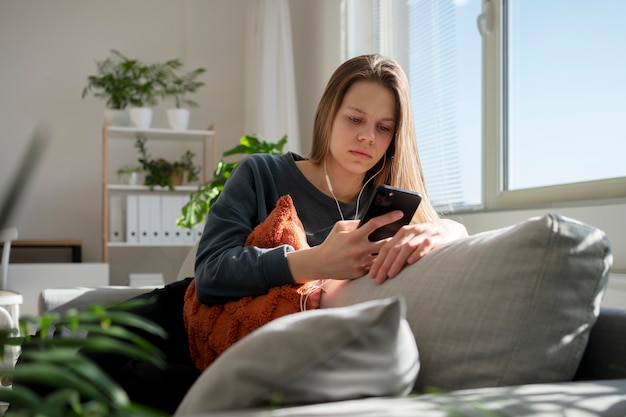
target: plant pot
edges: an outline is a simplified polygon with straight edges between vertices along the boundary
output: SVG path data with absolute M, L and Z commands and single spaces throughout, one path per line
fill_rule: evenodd
M 130 121 L 132 126 L 137 128 L 144 129 L 148 129 L 151 125 L 153 110 L 152 108 L 144 107 L 131 107 L 129 110 Z
M 130 121 L 129 114 L 127 110 L 113 109 L 106 109 L 104 117 L 107 125 L 112 126 L 126 127 L 130 125 Z
M 126 172 L 124 173 L 118 174 L 119 181 L 121 184 L 135 186 L 133 185 L 138 185 L 142 182 L 140 177 L 140 173 L 138 172 Z
M 167 117 L 169 126 L 174 130 L 186 130 L 189 122 L 189 118 L 190 114 L 189 110 L 180 108 L 167 109 Z
M 174 174 L 170 177 L 172 185 L 175 186 L 179 186 L 183 184 L 184 180 L 184 171 L 182 171 L 177 174 Z

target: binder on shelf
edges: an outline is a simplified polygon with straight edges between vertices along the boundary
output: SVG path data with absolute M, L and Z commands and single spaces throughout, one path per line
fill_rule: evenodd
M 174 243 L 185 243 L 187 238 L 185 238 L 188 229 L 182 228 L 175 224 L 174 220 Z M 175 219 L 179 217 L 182 213 L 182 208 L 189 200 L 189 195 L 176 195 L 177 200 L 176 209 L 177 213 Z
M 194 243 L 195 241 L 195 235 L 193 229 L 183 228 L 181 229 L 180 229 L 182 233 L 182 242 L 185 243 Z
M 175 243 L 176 229 L 177 229 L 176 220 L 180 213 L 180 197 L 177 195 L 163 195 L 161 198 L 161 242 L 166 243 Z
M 132 194 L 128 194 L 126 197 L 126 243 L 139 243 L 138 234 L 138 195 Z
M 159 243 L 161 238 L 161 199 L 159 195 L 140 194 L 138 198 L 138 207 L 139 243 Z
M 122 242 L 126 239 L 124 227 L 124 218 L 125 214 L 123 197 L 120 195 L 111 195 L 109 201 L 109 242 Z

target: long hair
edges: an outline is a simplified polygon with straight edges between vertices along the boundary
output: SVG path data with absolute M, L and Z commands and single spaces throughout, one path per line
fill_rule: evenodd
M 379 83 L 393 94 L 396 104 L 395 114 L 396 120 L 394 137 L 386 152 L 386 157 L 369 170 L 365 178 L 369 178 L 380 170 L 372 182 L 374 186 L 384 183 L 406 189 L 420 192 L 423 199 L 413 220 L 419 222 L 431 221 L 439 217 L 429 201 L 417 146 L 417 140 L 410 101 L 410 91 L 407 77 L 401 67 L 394 61 L 381 55 L 372 54 L 358 56 L 346 61 L 335 70 L 328 83 L 318 105 L 314 121 L 312 146 L 309 158 L 314 164 L 321 164 L 330 149 L 329 140 L 333 122 L 346 94 L 352 85 L 358 81 L 371 81 Z

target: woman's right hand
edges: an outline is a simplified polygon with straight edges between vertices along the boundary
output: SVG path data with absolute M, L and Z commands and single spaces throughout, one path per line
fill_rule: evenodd
M 375 229 L 398 220 L 404 215 L 401 211 L 394 211 L 372 219 L 358 229 L 359 220 L 340 221 L 336 223 L 323 243 L 318 246 L 288 253 L 287 258 L 289 267 L 295 282 L 302 283 L 313 280 L 322 279 L 352 279 L 359 278 L 368 273 L 375 258 L 375 255 L 388 239 L 372 242 L 368 241 L 368 237 Z

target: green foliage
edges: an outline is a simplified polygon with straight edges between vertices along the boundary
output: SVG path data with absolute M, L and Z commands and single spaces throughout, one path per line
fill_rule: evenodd
M 135 142 L 135 146 L 138 150 L 141 156 L 138 160 L 146 174 L 144 184 L 151 187 L 158 186 L 168 187 L 170 190 L 174 190 L 173 177 L 186 174 L 186 181 L 191 182 L 198 180 L 201 168 L 193 164 L 193 159 L 195 154 L 188 150 L 181 157 L 179 161 L 171 162 L 162 158 L 152 159 L 148 153 L 145 144 L 147 137 L 139 136 Z
M 162 365 L 163 354 L 144 339 L 130 329 L 137 328 L 162 337 L 167 337 L 162 328 L 147 320 L 128 312 L 126 308 L 147 301 L 135 301 L 122 304 L 115 310 L 107 310 L 99 306 L 93 306 L 82 311 L 71 310 L 63 314 L 50 313 L 39 317 L 29 317 L 20 321 L 21 332 L 28 336 L 14 337 L 11 330 L 0 330 L 0 342 L 3 347 L 7 345 L 22 345 L 21 361 L 15 369 L 1 369 L 0 374 L 5 381 L 7 377 L 14 381 L 13 387 L 0 387 L 0 401 L 11 403 L 11 408 L 4 416 L 93 416 L 164 416 L 165 414 L 131 402 L 124 390 L 101 369 L 81 353 L 86 351 L 116 353 Z M 40 394 L 29 387 L 36 386 L 49 388 L 48 394 Z M 34 335 L 28 333 L 34 329 L 38 332 Z
M 165 85 L 172 60 L 165 63 L 156 63 L 148 65 L 144 64 L 137 60 L 129 60 L 123 63 L 125 70 L 129 75 L 133 81 L 129 87 L 129 93 L 128 102 L 130 106 L 141 107 L 153 106 L 157 104 L 157 98 Z
M 182 209 L 182 213 L 177 220 L 177 225 L 182 228 L 191 228 L 203 222 L 206 215 L 221 193 L 225 183 L 239 162 L 225 162 L 222 158 L 218 163 L 217 167 L 213 175 L 213 179 L 204 186 L 200 186 L 198 190 L 190 195 L 190 200 Z M 287 140 L 287 135 L 283 136 L 278 142 L 274 143 L 265 141 L 262 137 L 255 135 L 245 135 L 240 138 L 239 145 L 223 153 L 223 157 L 242 154 L 247 154 L 264 153 L 277 155 L 283 153 L 283 148 Z
M 127 70 L 129 59 L 117 50 L 111 50 L 111 56 L 102 61 L 96 61 L 97 71 L 96 75 L 87 76 L 87 85 L 82 92 L 82 99 L 91 92 L 95 97 L 105 99 L 107 108 L 114 109 L 123 109 L 129 104 L 130 92 L 131 87 L 134 81 L 131 75 Z
M 184 98 L 186 94 L 196 92 L 204 83 L 196 80 L 197 76 L 205 72 L 204 68 L 199 68 L 182 75 L 177 72 L 182 66 L 181 60 L 175 59 L 169 60 L 163 63 L 146 64 L 136 59 L 131 59 L 113 48 L 109 57 L 102 61 L 96 61 L 97 73 L 87 77 L 87 83 L 82 92 L 82 99 L 91 92 L 95 97 L 106 99 L 106 106 L 111 109 L 123 109 L 129 106 L 141 107 L 157 105 L 157 97 L 173 97 L 178 108 L 182 103 L 191 106 L 198 106 L 195 102 Z
M 199 88 L 205 85 L 205 83 L 196 79 L 200 75 L 207 71 L 203 68 L 198 68 L 182 75 L 178 74 L 176 70 L 180 68 L 183 65 L 178 61 L 170 61 L 165 81 L 165 85 L 161 93 L 164 98 L 171 97 L 174 99 L 176 108 L 180 108 L 184 105 L 191 107 L 198 107 L 198 104 L 192 100 L 185 97 L 191 93 L 196 93 Z

